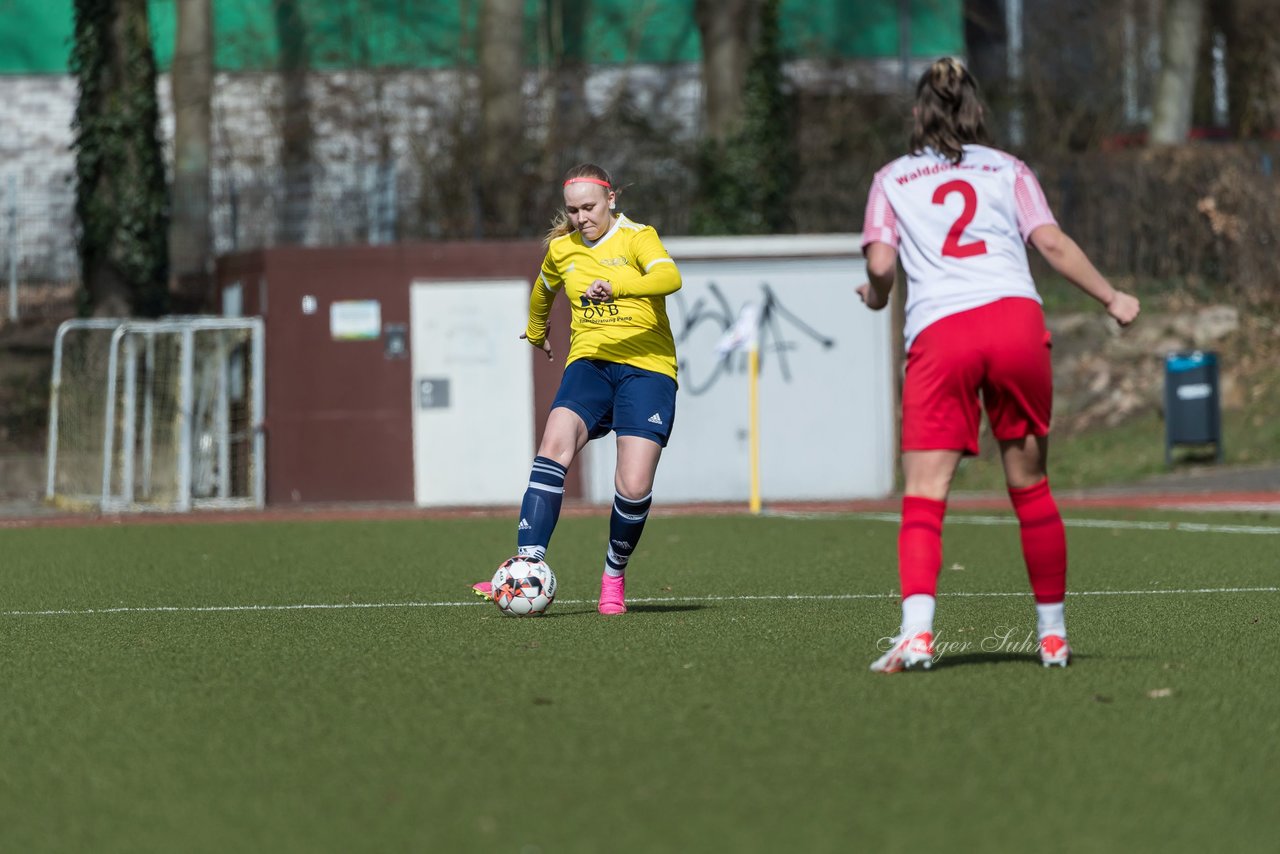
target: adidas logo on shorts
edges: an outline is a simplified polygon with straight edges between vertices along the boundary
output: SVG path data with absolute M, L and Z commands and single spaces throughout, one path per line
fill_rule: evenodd
M 659 413 L 655 412 L 647 419 L 649 423 L 653 423 L 658 425 L 662 425 L 663 423 Z

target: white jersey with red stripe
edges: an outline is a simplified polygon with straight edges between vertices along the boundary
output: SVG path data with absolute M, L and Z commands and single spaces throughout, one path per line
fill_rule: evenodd
M 1025 242 L 1037 226 L 1056 223 L 1038 181 L 1025 163 L 1004 152 L 982 145 L 965 145 L 962 163 L 955 165 L 930 149 L 892 161 L 876 174 L 869 195 L 862 236 L 863 246 L 877 241 L 898 248 L 907 278 L 908 291 L 905 335 L 907 348 L 923 329 L 941 318 L 1009 297 L 1024 297 L 1040 301 L 1028 265 Z

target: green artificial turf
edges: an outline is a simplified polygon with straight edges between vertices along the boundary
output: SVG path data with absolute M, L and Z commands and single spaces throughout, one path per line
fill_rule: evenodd
M 1054 486 L 1059 489 L 1080 489 L 1117 484 L 1128 485 L 1173 471 L 1166 464 L 1164 454 L 1165 425 L 1157 414 L 1147 413 L 1114 427 L 1100 427 L 1075 435 L 1051 438 L 1049 472 Z M 1264 401 L 1259 400 L 1242 409 L 1223 413 L 1224 461 L 1227 465 L 1252 466 L 1280 459 L 1280 395 L 1274 395 Z M 962 459 L 952 486 L 957 491 L 1005 491 L 1004 473 L 996 446 L 985 436 L 980 456 Z M 1184 470 L 1187 463 L 1213 463 L 1213 445 L 1175 449 L 1176 470 Z
M 1274 844 L 1280 705 L 1276 591 L 1071 596 L 1067 614 L 1077 661 L 1067 670 L 1046 671 L 1020 646 L 1035 624 L 1014 527 L 948 522 L 937 627 L 942 658 L 932 673 L 868 674 L 878 639 L 896 627 L 895 524 L 856 518 L 653 518 L 632 567 L 629 594 L 636 603 L 625 617 L 601 618 L 593 608 L 607 525 L 603 518 L 563 520 L 549 556 L 561 588 L 547 616 L 517 621 L 470 599 L 467 585 L 486 576 L 512 546 L 510 520 L 226 524 L 0 531 L 0 847 L 7 851 L 440 851 L 551 852 L 644 851 L 1138 851 L 1268 850 Z M 1073 591 L 1143 591 L 1277 586 L 1276 534 L 1069 527 Z M 395 607 L 240 611 L 101 612 L 101 608 L 340 604 L 408 604 Z M 1199 521 L 1280 527 L 1280 519 L 1212 516 Z M 735 597 L 867 594 L 872 598 L 776 600 Z M 1193 518 L 1128 513 L 1134 519 Z

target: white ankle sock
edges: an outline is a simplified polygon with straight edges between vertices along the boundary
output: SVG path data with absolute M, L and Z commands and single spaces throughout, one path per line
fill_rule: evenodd
M 1036 604 L 1038 636 L 1041 640 L 1048 635 L 1057 635 L 1066 638 L 1064 602 L 1049 604 Z
M 914 594 L 902 599 L 902 630 L 905 636 L 910 636 L 923 632 L 932 632 L 936 601 L 935 597 L 925 594 Z

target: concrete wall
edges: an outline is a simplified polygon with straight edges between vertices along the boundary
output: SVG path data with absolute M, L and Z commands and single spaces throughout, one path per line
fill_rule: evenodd
M 655 478 L 655 497 L 664 502 L 747 501 L 750 495 L 750 437 L 748 365 L 744 351 L 721 357 L 715 346 L 749 302 L 760 310 L 759 434 L 760 486 L 762 500 L 835 500 L 886 496 L 893 490 L 896 403 L 891 312 L 868 312 L 853 291 L 866 277 L 857 235 L 731 238 L 671 238 L 664 241 L 683 273 L 683 289 L 666 300 L 676 340 L 680 372 L 675 427 Z M 615 452 L 611 437 L 591 443 L 585 456 L 588 499 L 601 503 L 612 501 Z

